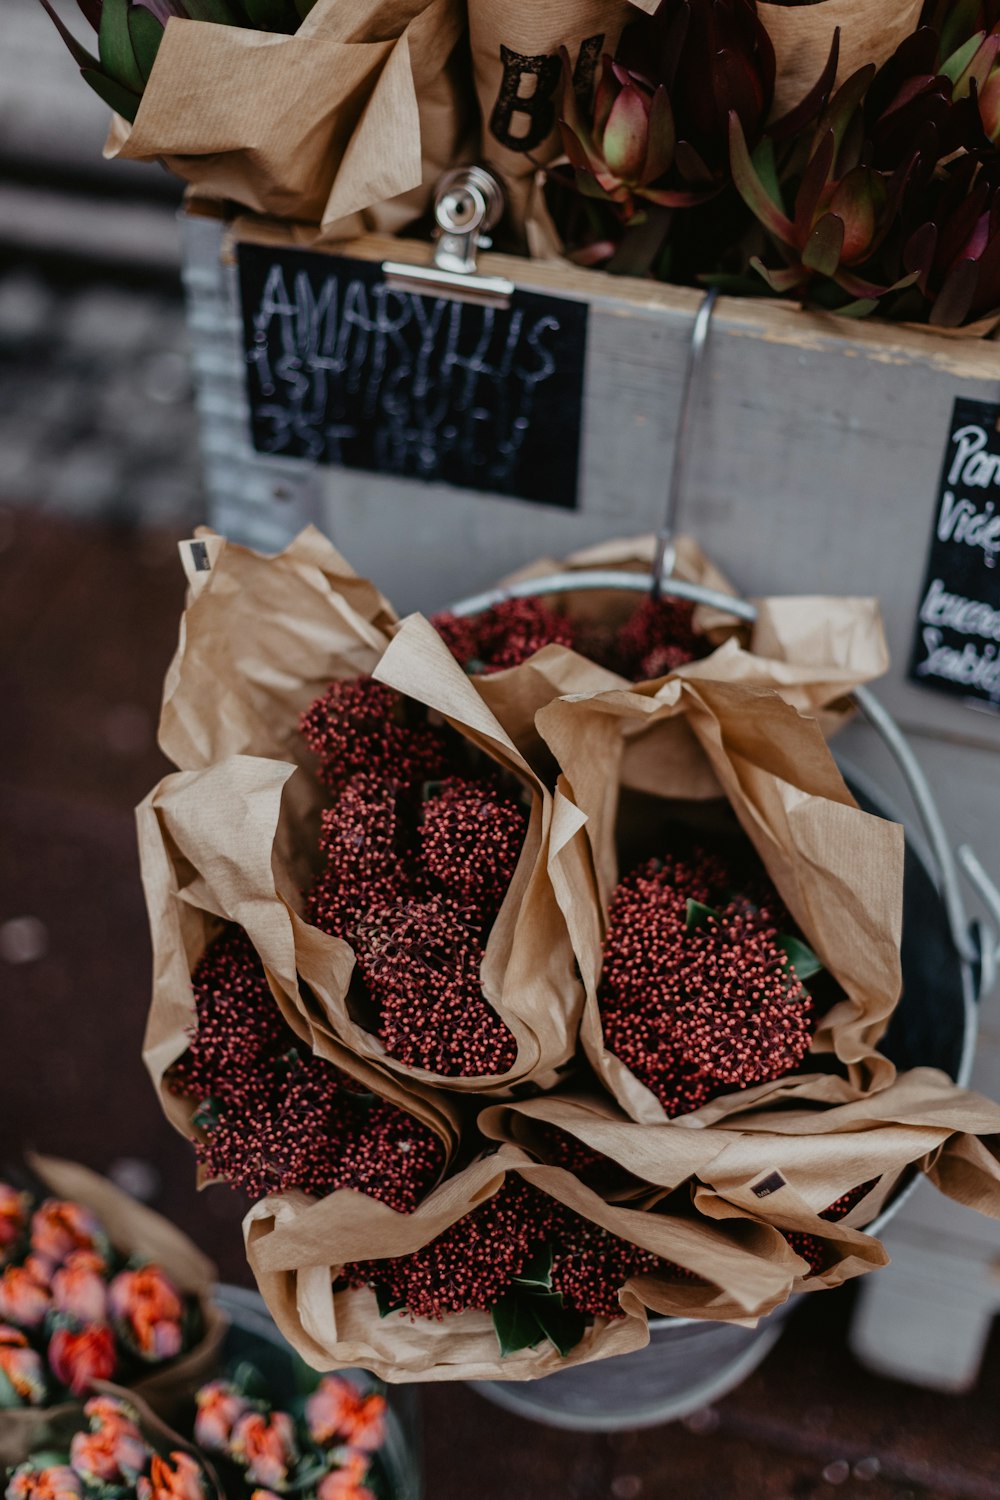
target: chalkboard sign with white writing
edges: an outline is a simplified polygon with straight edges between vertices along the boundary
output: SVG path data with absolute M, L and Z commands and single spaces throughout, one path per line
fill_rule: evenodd
M 516 290 L 508 308 L 492 308 L 397 288 L 386 281 L 379 262 L 245 243 L 237 247 L 253 443 L 258 452 L 379 473 L 417 478 L 567 508 L 576 506 L 587 307 L 581 302 Z
M 922 686 L 957 695 L 974 707 L 1000 713 L 1000 405 L 960 398 L 955 403 L 939 485 L 927 573 L 923 587 L 909 674 L 910 680 Z

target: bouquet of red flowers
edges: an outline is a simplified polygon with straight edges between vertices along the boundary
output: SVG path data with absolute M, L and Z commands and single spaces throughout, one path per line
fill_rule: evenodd
M 871 613 L 853 634 L 844 607 L 795 644 L 791 610 L 775 601 L 758 638 L 723 622 L 687 621 L 703 643 L 677 668 L 637 682 L 583 654 L 575 609 L 495 611 L 469 651 L 462 620 L 397 622 L 383 599 L 312 533 L 273 561 L 209 540 L 211 568 L 197 576 L 178 655 L 169 675 L 161 738 L 180 767 L 139 810 L 144 870 L 157 958 L 147 1057 L 173 1118 L 192 1138 L 206 1173 L 245 1188 L 253 1201 L 245 1222 L 249 1260 L 279 1328 L 317 1366 L 359 1364 L 389 1378 L 528 1378 L 642 1345 L 650 1312 L 732 1320 L 761 1316 L 799 1288 L 827 1286 L 885 1263 L 880 1243 L 862 1231 L 915 1162 L 953 1191 L 952 1162 L 988 1211 L 1000 1211 L 1000 1169 L 984 1136 L 1000 1130 L 1000 1112 L 932 1072 L 899 1075 L 877 1047 L 899 993 L 903 830 L 856 807 L 810 710 L 831 708 L 872 659 Z M 634 609 L 603 638 L 621 641 Z

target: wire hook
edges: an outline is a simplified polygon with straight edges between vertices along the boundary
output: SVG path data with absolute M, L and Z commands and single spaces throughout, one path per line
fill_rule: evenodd
M 718 288 L 712 287 L 707 292 L 697 312 L 692 329 L 670 479 L 668 487 L 663 524 L 658 536 L 652 571 L 651 595 L 655 601 L 660 598 L 663 579 L 673 573 L 675 562 L 674 538 L 685 484 L 694 420 L 701 389 L 703 359 L 712 315 L 718 296 Z

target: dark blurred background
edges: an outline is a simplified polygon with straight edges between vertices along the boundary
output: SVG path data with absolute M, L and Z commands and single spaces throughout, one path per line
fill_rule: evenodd
M 165 1124 L 140 1060 L 151 960 L 135 850 L 132 808 L 168 767 L 154 744 L 161 680 L 174 646 L 184 587 L 175 545 L 203 517 L 197 435 L 186 346 L 176 217 L 181 186 L 158 168 L 101 161 L 107 111 L 82 83 L 37 0 L 0 0 L 0 693 L 5 728 L 0 742 L 0 938 L 3 1086 L 0 1090 L 0 1159 L 13 1162 L 28 1147 L 85 1161 L 173 1217 L 215 1258 L 224 1279 L 248 1283 L 239 1227 L 243 1204 L 224 1188 L 196 1195 L 190 1148 Z M 496 1411 L 466 1387 L 428 1387 L 424 1402 L 429 1500 L 476 1493 L 478 1500 L 639 1500 L 807 1499 L 832 1494 L 876 1500 L 985 1500 L 1000 1496 L 1000 1339 L 992 1342 L 976 1392 L 948 1398 L 872 1377 L 853 1361 L 843 1340 L 852 1294 L 846 1290 L 812 1299 L 758 1373 L 728 1399 L 676 1426 L 605 1438 L 556 1433 Z

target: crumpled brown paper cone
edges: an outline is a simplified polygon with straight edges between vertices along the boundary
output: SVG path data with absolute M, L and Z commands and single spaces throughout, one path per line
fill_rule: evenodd
M 774 687 L 793 706 L 816 717 L 827 736 L 834 734 L 853 713 L 846 699 L 855 687 L 883 675 L 890 664 L 878 602 L 872 598 L 825 596 L 778 596 L 756 599 L 757 619 L 751 627 L 711 605 L 697 605 L 693 624 L 717 646 L 710 656 L 678 669 L 678 676 Z M 528 758 L 537 757 L 540 742 L 535 721 L 537 712 L 554 697 L 632 687 L 631 683 L 563 647 L 549 646 L 518 667 L 474 678 L 481 695 Z M 655 557 L 656 536 L 649 535 L 606 542 L 577 552 L 560 562 L 541 559 L 503 580 L 497 587 L 550 573 L 591 569 L 630 572 L 649 570 Z M 619 624 L 640 604 L 642 594 L 598 589 L 558 595 L 552 602 L 575 620 Z M 691 537 L 676 538 L 674 576 L 723 594 L 737 592 Z
M 228 1320 L 210 1298 L 216 1275 L 214 1266 L 177 1227 L 88 1168 L 66 1160 L 33 1154 L 27 1161 L 35 1175 L 52 1195 L 81 1203 L 98 1217 L 116 1251 L 125 1256 L 158 1263 L 181 1292 L 197 1300 L 202 1328 L 200 1342 L 163 1368 L 149 1372 L 127 1389 L 112 1382 L 100 1382 L 100 1389 L 146 1404 L 155 1416 L 166 1422 L 174 1421 L 200 1385 L 217 1373 Z M 32 1450 L 78 1426 L 83 1401 L 70 1399 L 48 1408 L 15 1408 L 0 1411 L 0 1464 L 12 1465 L 24 1460 Z
M 260 212 L 330 226 L 357 212 L 416 191 L 407 219 L 423 211 L 438 174 L 452 163 L 468 129 L 472 90 L 460 67 L 466 22 L 459 0 L 364 0 L 346 7 L 341 0 L 319 0 L 293 37 L 171 18 L 133 125 L 115 116 L 104 155 L 160 161 L 202 191 Z
M 298 889 L 286 872 L 281 886 L 272 864 L 284 789 L 295 768 L 282 762 L 236 755 L 204 770 L 170 775 L 142 802 L 137 813 L 141 865 L 154 951 L 153 992 L 142 1055 L 169 1120 L 189 1139 L 196 1139 L 195 1102 L 173 1094 L 164 1083 L 168 1070 L 187 1049 L 196 1015 L 190 975 L 206 947 L 227 921 L 243 926 L 261 957 L 271 990 L 286 1022 L 311 1050 L 381 1097 L 386 1098 L 425 1124 L 441 1140 L 447 1160 L 457 1150 L 460 1128 L 459 1114 L 447 1098 L 372 1065 L 331 1035 L 322 1007 L 330 986 L 347 984 L 354 959 L 336 950 L 323 972 L 313 973 L 307 962 L 301 974 L 313 993 L 300 987 L 296 948 L 309 930 L 293 908 Z
M 830 0 L 794 5 L 779 5 L 759 0 L 758 13 L 774 44 L 777 66 L 774 115 L 780 115 L 793 107 L 816 82 L 827 59 L 835 29 L 840 28 L 838 84 L 867 63 L 881 65 L 918 26 L 923 0 L 880 0 L 877 5 L 868 0 Z
M 555 1127 L 666 1195 L 693 1178 L 695 1207 L 713 1219 L 741 1212 L 785 1230 L 810 1233 L 826 1242 L 829 1262 L 821 1273 L 801 1277 L 802 1291 L 831 1286 L 884 1264 L 886 1258 L 869 1235 L 857 1235 L 886 1209 L 915 1170 L 924 1173 L 948 1196 L 991 1217 L 1000 1219 L 1000 1104 L 957 1086 L 940 1070 L 919 1067 L 897 1077 L 892 1084 L 871 1096 L 821 1110 L 811 1107 L 808 1088 L 791 1107 L 745 1112 L 724 1117 L 703 1129 L 691 1115 L 647 1125 L 632 1121 L 605 1096 L 572 1094 L 497 1104 L 480 1113 L 479 1128 L 488 1138 L 514 1143 L 540 1161 L 551 1160 L 552 1144 L 544 1131 Z M 840 1197 L 873 1180 L 873 1189 L 835 1224 L 818 1217 Z M 648 1209 L 659 1200 L 654 1193 L 643 1202 Z
M 597 997 L 608 902 L 623 870 L 669 846 L 669 825 L 685 806 L 702 821 L 719 816 L 722 798 L 754 847 L 799 928 L 845 994 L 819 1022 L 810 1053 L 836 1055 L 846 1073 L 809 1081 L 797 1076 L 722 1095 L 692 1115 L 709 1122 L 765 1099 L 786 1100 L 812 1085 L 825 1101 L 842 1103 L 891 1083 L 896 1070 L 875 1048 L 899 995 L 903 857 L 903 829 L 857 809 L 817 726 L 765 687 L 675 674 L 660 686 L 553 701 L 539 712 L 535 723 L 564 774 L 559 788 L 587 819 L 565 854 L 569 896 L 567 915 L 588 997 L 580 1034 L 584 1049 L 603 1083 L 635 1120 L 651 1123 L 665 1118 L 660 1103 L 603 1044 Z M 638 839 L 622 853 L 617 844 L 627 830 L 620 817 L 622 791 L 645 793 Z M 595 872 L 601 904 L 580 900 L 589 868 Z
M 405 1066 L 386 1054 L 380 1041 L 352 1019 L 346 984 L 325 983 L 321 1001 L 331 1032 L 362 1057 L 401 1076 L 462 1093 L 486 1094 L 528 1084 L 549 1088 L 573 1058 L 583 996 L 559 896 L 565 881 L 560 853 L 580 828 L 580 814 L 562 799 L 553 797 L 489 710 L 432 627 L 419 615 L 402 622 L 372 675 L 442 718 L 466 740 L 522 783 L 532 801 L 526 837 L 503 904 L 487 939 L 481 975 L 485 999 L 512 1033 L 517 1045 L 517 1058 L 509 1073 L 495 1077 L 445 1077 Z M 299 972 L 317 992 L 335 954 L 350 946 L 301 923 L 296 932 Z
M 508 1144 L 442 1184 L 410 1215 L 401 1215 L 355 1193 L 337 1193 L 315 1203 L 293 1193 L 255 1205 L 244 1221 L 248 1257 L 259 1287 L 280 1330 L 307 1362 L 322 1370 L 358 1364 L 393 1382 L 452 1379 L 526 1380 L 644 1346 L 648 1340 L 645 1309 L 722 1320 L 752 1320 L 785 1301 L 801 1263 L 775 1229 L 745 1217 L 718 1224 L 686 1214 L 649 1214 L 607 1204 L 565 1171 L 535 1162 Z M 633 1278 L 622 1291 L 623 1320 L 597 1320 L 567 1357 L 546 1344 L 501 1359 L 489 1314 L 471 1311 L 437 1320 L 379 1315 L 375 1294 L 368 1289 L 334 1290 L 334 1280 L 345 1262 L 413 1253 L 492 1195 L 508 1171 L 518 1172 L 550 1196 L 613 1233 L 695 1272 L 702 1282 L 675 1282 L 658 1275 Z

